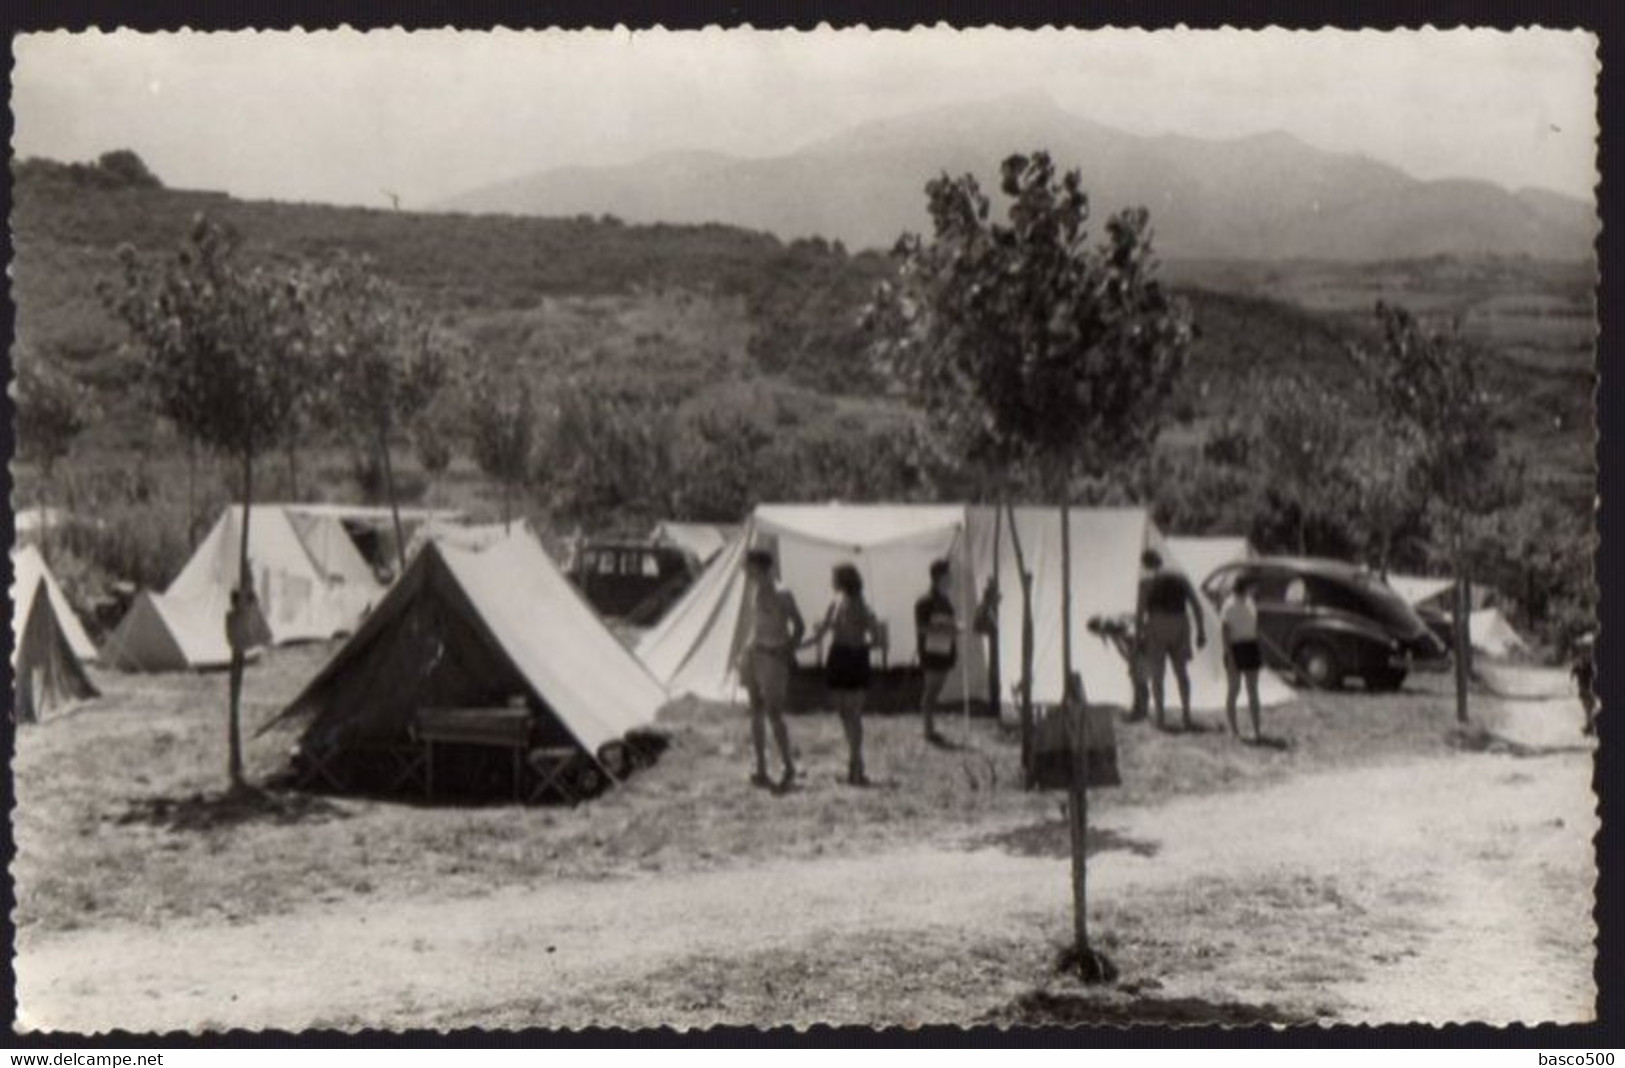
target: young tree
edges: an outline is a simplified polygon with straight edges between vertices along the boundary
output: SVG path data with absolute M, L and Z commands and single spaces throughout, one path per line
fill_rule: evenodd
M 1425 499 L 1416 474 L 1420 447 L 1414 432 L 1407 426 L 1384 422 L 1359 437 L 1349 450 L 1344 461 L 1344 473 L 1354 492 L 1354 499 L 1363 522 L 1367 555 L 1385 577 L 1392 560 L 1395 534 L 1413 524 L 1425 509 Z
M 415 425 L 412 438 L 413 446 L 420 465 L 432 482 L 439 479 L 449 468 L 454 456 L 454 415 L 449 404 L 444 402 L 445 392 L 442 397 L 430 405 Z
M 308 400 L 313 382 L 307 324 L 307 284 L 297 273 L 244 263 L 232 234 L 200 214 L 178 252 L 158 263 L 144 264 L 128 246 L 120 250 L 122 282 L 104 293 L 137 342 L 144 384 L 158 411 L 189 437 L 241 464 L 242 521 L 237 596 L 253 596 L 248 551 L 255 459 L 281 442 L 291 414 Z M 246 650 L 234 639 L 229 687 L 228 770 L 233 789 L 244 787 L 239 706 Z
M 924 406 L 931 427 L 973 465 L 1032 467 L 1041 473 L 1048 497 L 1061 507 L 1063 693 L 1082 698 L 1071 664 L 1069 509 L 1071 489 L 1077 476 L 1096 477 L 1147 452 L 1162 427 L 1166 402 L 1185 362 L 1192 331 L 1186 312 L 1166 295 L 1155 278 L 1148 213 L 1143 209 L 1124 210 L 1106 220 L 1103 240 L 1090 243 L 1090 204 L 1077 170 L 1058 176 L 1047 152 L 1007 157 L 1001 168 L 1001 190 L 1009 202 L 1004 223 L 990 220 L 991 203 L 972 176 L 940 177 L 926 186 L 934 237 L 905 236 L 896 247 L 902 265 L 897 283 L 878 292 L 870 320 L 880 330 L 883 362 Z M 1082 839 L 1088 794 L 1080 780 L 1072 787 L 1075 949 L 1085 975 L 1103 979 L 1107 966 L 1087 945 Z M 1081 708 L 1074 708 L 1075 745 L 1081 746 Z
M 528 480 L 534 466 L 537 407 L 532 387 L 527 377 L 517 370 L 501 370 L 486 362 L 472 368 L 464 383 L 470 420 L 470 443 L 472 456 L 483 472 L 501 484 L 503 521 L 505 525 L 511 524 L 513 492 Z
M 81 383 L 30 350 L 18 347 L 12 392 L 15 408 L 13 425 L 18 458 L 37 464 L 40 475 L 37 500 L 42 512 L 41 536 L 44 550 L 49 555 L 52 492 L 58 464 L 70 455 L 74 442 L 96 416 L 97 409 L 91 391 Z
M 1374 311 L 1383 337 L 1380 346 L 1351 345 L 1349 353 L 1386 417 L 1415 435 L 1417 477 L 1443 522 L 1457 580 L 1455 621 L 1456 703 L 1458 721 L 1467 722 L 1469 655 L 1467 621 L 1470 592 L 1465 555 L 1467 526 L 1471 517 L 1492 511 L 1506 499 L 1507 480 L 1503 478 L 1490 396 L 1480 384 L 1479 356 L 1475 350 L 1462 342 L 1457 333 L 1429 330 L 1406 309 L 1379 303 Z
M 317 272 L 313 335 L 324 388 L 320 408 L 338 424 L 352 427 L 376 450 L 392 514 L 400 569 L 405 571 L 405 545 L 390 449 L 391 436 L 399 426 L 413 426 L 424 414 L 445 383 L 452 345 L 405 296 L 375 274 L 368 263 L 343 257 Z

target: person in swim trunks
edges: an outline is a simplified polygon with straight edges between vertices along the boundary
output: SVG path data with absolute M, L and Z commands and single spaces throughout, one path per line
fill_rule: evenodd
M 1142 553 L 1143 576 L 1140 580 L 1136 613 L 1136 629 L 1142 644 L 1158 729 L 1165 726 L 1165 667 L 1171 663 L 1180 698 L 1183 725 L 1186 730 L 1192 730 L 1190 682 L 1187 666 L 1192 656 L 1190 620 L 1194 616 L 1196 649 L 1206 644 L 1202 605 L 1194 588 L 1183 573 L 1165 567 L 1161 555 L 1153 549 Z
M 1259 639 L 1257 607 L 1253 597 L 1254 579 L 1244 574 L 1236 580 L 1233 590 L 1225 600 L 1220 612 L 1227 678 L 1226 714 L 1230 733 L 1239 739 L 1236 704 L 1242 682 L 1246 685 L 1254 742 L 1262 742 L 1258 682 L 1262 661 Z
M 795 768 L 785 716 L 794 651 L 805 633 L 805 624 L 792 594 L 777 584 L 772 552 L 753 548 L 746 557 L 745 627 L 735 666 L 749 697 L 752 741 L 757 765 L 751 784 L 766 787 L 774 785 L 767 772 L 766 735 L 770 724 L 784 769 L 778 787 L 786 790 L 794 780 Z
M 864 597 L 862 577 L 855 566 L 844 562 L 833 569 L 832 581 L 836 594 L 823 619 L 804 644 L 817 645 L 827 633 L 832 637 L 825 664 L 826 684 L 841 720 L 849 749 L 848 783 L 855 786 L 868 785 L 862 752 L 862 713 L 871 678 L 871 648 L 878 639 L 881 625 Z

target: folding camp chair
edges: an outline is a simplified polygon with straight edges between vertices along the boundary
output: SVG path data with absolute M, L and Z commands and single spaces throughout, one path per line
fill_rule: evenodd
M 533 774 L 530 789 L 526 797 L 528 804 L 555 798 L 573 806 L 581 800 L 574 783 L 574 774 L 581 754 L 575 747 L 563 746 L 530 749 L 526 760 Z

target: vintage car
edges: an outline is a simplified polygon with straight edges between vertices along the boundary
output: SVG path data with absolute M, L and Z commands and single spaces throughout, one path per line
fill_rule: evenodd
M 1243 574 L 1253 577 L 1262 650 L 1267 666 L 1296 676 L 1302 683 L 1321 688 L 1339 688 L 1347 678 L 1360 678 L 1369 691 L 1391 691 L 1400 687 L 1411 670 L 1438 670 L 1449 664 L 1447 647 L 1418 613 L 1371 571 L 1345 562 L 1316 558 L 1260 557 L 1225 565 L 1210 573 L 1201 588 L 1217 606 Z

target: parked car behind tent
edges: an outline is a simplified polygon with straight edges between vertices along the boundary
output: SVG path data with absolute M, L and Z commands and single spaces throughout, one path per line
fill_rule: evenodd
M 863 575 L 866 597 L 889 632 L 885 659 L 894 667 L 911 668 L 915 657 L 914 602 L 927 587 L 929 562 L 942 557 L 951 561 L 955 602 L 962 620 L 968 620 L 988 579 L 996 578 L 1004 594 L 996 654 L 1005 691 L 998 698 L 1002 713 L 1014 714 L 1011 690 L 1021 675 L 1021 616 L 1015 542 L 1018 537 L 1033 580 L 1035 634 L 1033 700 L 1055 704 L 1061 699 L 1061 591 L 1060 518 L 1057 508 L 1017 507 L 1013 531 L 1007 517 L 995 508 L 959 505 L 817 505 L 760 505 L 729 548 L 709 566 L 691 590 L 638 644 L 638 654 L 674 696 L 686 693 L 717 701 L 740 696 L 731 661 L 740 623 L 744 589 L 743 558 L 748 547 L 759 543 L 775 549 L 784 583 L 810 618 L 821 612 L 830 599 L 830 571 L 835 564 L 850 560 Z M 1134 613 L 1142 551 L 1149 546 L 1167 547 L 1144 509 L 1073 509 L 1070 517 L 1072 559 L 1073 659 L 1092 701 L 1129 707 L 1134 697 L 1126 665 L 1115 649 L 1087 631 L 1089 618 Z M 1205 622 L 1210 640 L 1192 665 L 1193 706 L 1210 712 L 1224 707 L 1225 683 L 1217 620 L 1210 609 Z M 987 701 L 989 642 L 969 634 L 960 641 L 960 668 L 949 681 L 945 700 Z M 1286 700 L 1292 692 L 1280 679 L 1267 674 L 1260 693 L 1267 704 Z M 816 665 L 816 651 L 802 652 L 802 667 Z
M 89 641 L 38 550 L 30 545 L 13 554 L 15 581 L 12 591 L 14 643 L 11 662 L 15 681 L 15 718 L 25 722 L 35 721 L 50 707 L 99 695 L 82 662 L 81 651 L 91 648 Z
M 524 729 L 509 747 L 525 759 L 515 791 L 527 797 L 532 778 L 543 773 L 532 758 L 566 748 L 574 757 L 575 793 L 621 771 L 621 750 L 651 727 L 666 695 L 660 685 L 603 625 L 553 564 L 527 525 L 515 524 L 511 532 L 473 548 L 429 540 L 367 620 L 278 718 L 309 720 L 299 742 L 300 765 L 308 781 L 365 789 L 404 787 L 401 768 L 413 769 L 425 711 L 468 709 L 518 712 Z
M 1217 605 L 1243 575 L 1253 578 L 1259 617 L 1259 635 L 1266 665 L 1282 671 L 1295 671 L 1299 678 L 1315 687 L 1336 687 L 1352 676 L 1363 680 L 1368 690 L 1397 690 L 1412 669 L 1438 669 L 1447 662 L 1447 649 L 1422 618 L 1374 573 L 1343 561 L 1294 557 L 1261 557 L 1221 567 L 1205 580 L 1202 588 L 1210 600 Z

